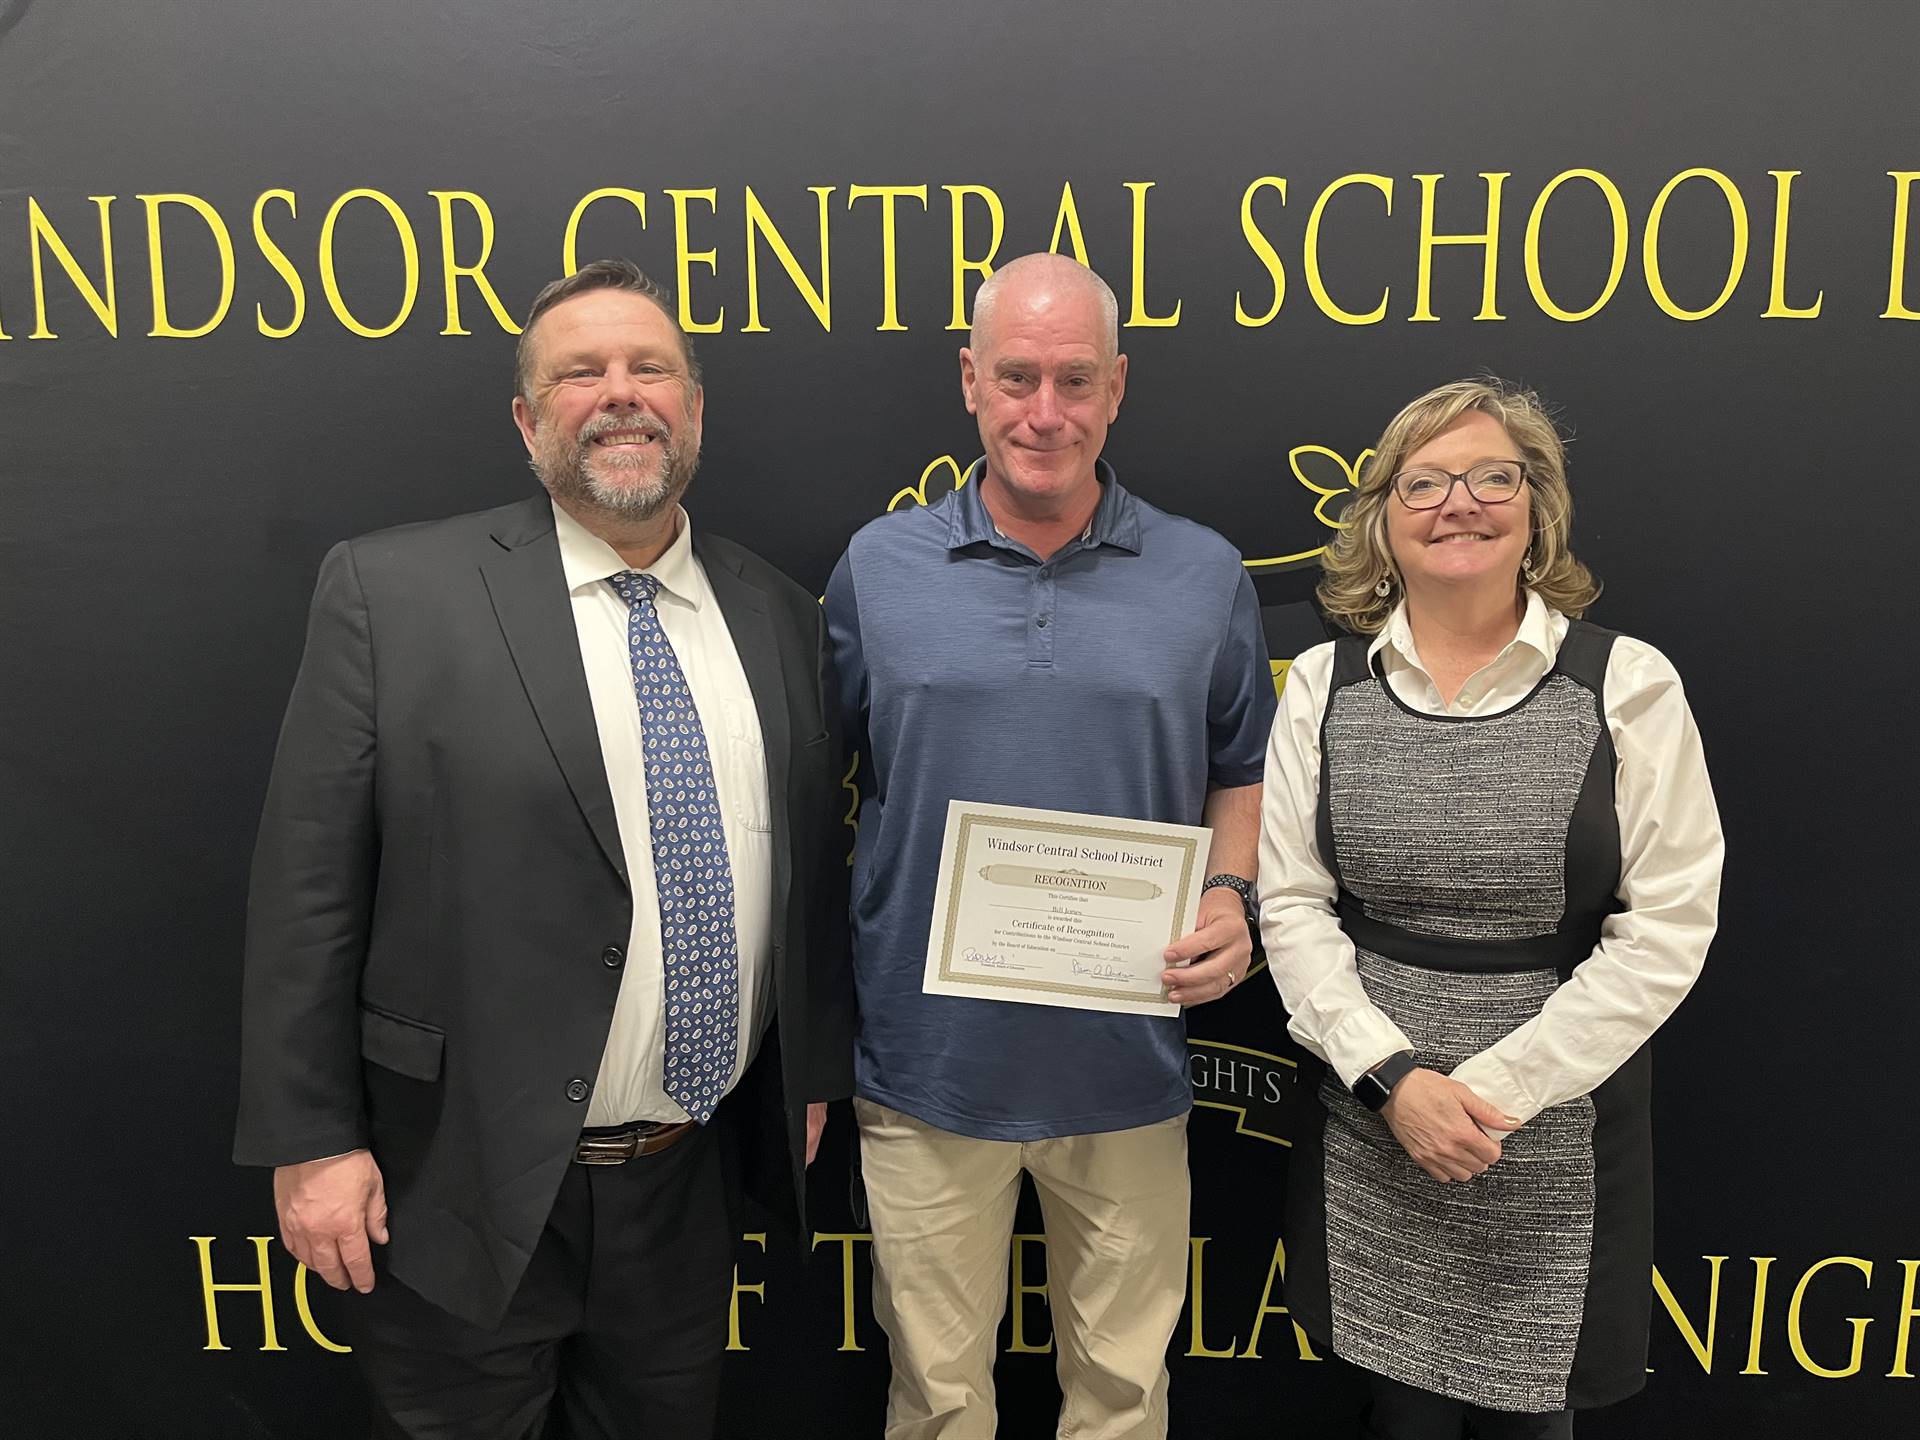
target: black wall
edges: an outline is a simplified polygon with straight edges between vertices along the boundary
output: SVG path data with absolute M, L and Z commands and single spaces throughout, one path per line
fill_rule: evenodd
M 1048 245 L 1069 183 L 1090 261 L 1116 285 L 1129 326 L 1130 392 L 1106 452 L 1130 488 L 1221 529 L 1253 563 L 1278 654 L 1311 642 L 1309 553 L 1329 537 L 1344 473 L 1402 402 L 1439 381 L 1486 369 L 1537 385 L 1572 425 L 1577 547 L 1608 585 L 1595 618 L 1661 645 L 1689 683 L 1729 836 L 1722 928 L 1702 984 L 1659 1040 L 1660 1243 L 1650 1392 L 1583 1425 L 1593 1437 L 1910 1433 L 1917 1364 L 1912 944 L 1899 918 L 1913 888 L 1910 579 L 1920 255 L 1915 12 L 1908 5 L 1391 3 L 1010 5 L 688 3 L 67 5 L 11 0 L 0 4 L 0 1019 L 6 1104 L 0 1428 L 19 1437 L 335 1437 L 362 1425 L 350 1360 L 327 1350 L 333 1298 L 316 1283 L 308 1328 L 288 1257 L 270 1246 L 271 1350 L 257 1293 L 204 1288 L 259 1279 L 255 1237 L 274 1231 L 265 1176 L 228 1166 L 245 863 L 317 559 L 338 537 L 510 499 L 532 486 L 508 418 L 512 342 L 472 279 L 448 318 L 442 205 L 464 266 L 494 229 L 485 275 L 510 316 L 562 268 L 569 215 L 595 189 L 643 192 L 593 204 L 578 230 L 579 257 L 625 252 L 674 285 L 691 251 L 689 298 L 708 372 L 707 447 L 692 512 L 819 588 L 851 529 L 976 447 L 956 390 L 953 253 L 988 254 L 998 201 L 1002 258 Z M 1196 1311 L 1175 1339 L 1176 1435 L 1340 1434 L 1350 1382 L 1302 1353 L 1272 1287 L 1292 1069 L 1269 985 L 1194 1014 Z M 725 1431 L 731 1437 L 877 1434 L 885 1365 L 859 1242 L 822 1241 L 809 1268 L 782 1234 L 744 1242 Z M 1002 1366 L 1004 1436 L 1052 1434 L 1045 1302 L 1026 1296 Z M 748 284 L 748 189 L 818 288 L 821 210 L 824 186 L 832 277 L 826 327 L 763 237 Z M 390 336 L 354 334 L 329 301 L 324 270 L 362 328 L 384 329 L 409 289 L 401 239 L 377 198 L 338 199 L 363 188 L 390 198 L 418 255 L 417 294 Z M 1482 246 L 1435 246 L 1421 308 L 1422 232 L 1482 232 L 1499 185 L 1491 303 Z M 926 186 L 897 204 L 891 329 L 882 202 L 855 187 Z M 822 1233 L 852 1230 L 830 1177 L 818 1197 Z M 1571 169 L 1544 212 L 1529 282 L 1529 220 L 1541 192 Z

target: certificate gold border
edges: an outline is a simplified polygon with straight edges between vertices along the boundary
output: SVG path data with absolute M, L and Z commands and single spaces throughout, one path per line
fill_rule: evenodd
M 1173 933 L 1168 936 L 1168 945 L 1180 939 L 1189 886 L 1196 869 L 1198 839 L 1190 836 L 1160 836 L 1138 830 L 1105 828 L 962 811 L 954 849 L 953 869 L 949 876 L 947 914 L 940 952 L 939 979 L 955 983 L 1073 995 L 1113 1002 L 1166 1006 L 1165 995 L 1142 996 L 1112 989 L 988 975 L 956 974 L 952 968 L 952 951 L 962 890 L 968 876 L 965 860 L 969 852 L 970 830 L 976 822 L 998 828 L 1042 834 L 1106 839 L 1126 844 L 1170 847 L 1180 852 L 1180 874 L 1175 893 L 1184 898 L 1175 908 Z

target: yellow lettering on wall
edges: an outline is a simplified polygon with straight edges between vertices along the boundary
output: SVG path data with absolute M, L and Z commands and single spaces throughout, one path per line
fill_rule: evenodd
M 1915 182 L 1920 180 L 1920 171 L 1903 172 L 1890 170 L 1889 175 L 1895 182 L 1895 203 L 1891 255 L 1891 271 L 1888 306 L 1879 318 L 1889 319 L 1920 320 L 1920 312 L 1909 307 L 1905 302 L 1905 293 L 1911 193 Z
M 269 200 L 279 200 L 285 204 L 291 217 L 296 215 L 296 198 L 293 192 L 283 189 L 269 189 L 256 198 L 252 212 L 252 230 L 256 246 L 289 289 L 293 304 L 291 319 L 282 327 L 270 326 L 261 304 L 256 304 L 256 325 L 259 333 L 270 338 L 286 338 L 298 331 L 306 312 L 306 297 L 303 280 L 289 258 L 267 232 L 263 213 Z
M 1909 1352 L 1914 1321 L 1920 1318 L 1920 1307 L 1916 1307 L 1916 1281 L 1920 1276 L 1920 1260 L 1903 1259 L 1898 1262 L 1904 1271 L 1904 1284 L 1899 1315 L 1896 1320 L 1897 1330 L 1896 1345 L 1892 1368 L 1887 1378 L 1914 1378 L 1914 1373 L 1909 1367 Z
M 153 320 L 150 337 L 197 338 L 211 333 L 225 318 L 233 300 L 236 272 L 233 244 L 227 225 L 212 205 L 200 197 L 183 193 L 141 194 L 137 197 L 145 204 Z M 164 267 L 161 208 L 172 204 L 192 210 L 205 223 L 214 239 L 219 258 L 221 278 L 220 296 L 209 319 L 199 326 L 185 329 L 174 326 L 169 315 Z
M 1131 312 L 1126 322 L 1129 328 L 1161 328 L 1177 326 L 1181 312 L 1181 302 L 1176 300 L 1171 315 L 1154 316 L 1148 312 L 1145 295 L 1146 233 L 1147 192 L 1156 182 L 1123 182 L 1133 197 L 1131 256 Z
M 406 215 L 392 198 L 376 189 L 360 188 L 343 193 L 332 205 L 324 218 L 319 241 L 319 266 L 323 290 L 336 317 L 351 332 L 367 338 L 381 338 L 395 332 L 405 323 L 417 299 L 420 271 L 417 243 Z M 347 204 L 357 199 L 371 199 L 387 213 L 399 238 L 404 264 L 404 284 L 402 301 L 393 319 L 383 327 L 368 326 L 353 314 L 340 291 L 334 257 L 334 230 Z
M 838 1350 L 842 1352 L 860 1352 L 864 1348 L 857 1341 L 855 1325 L 856 1316 L 855 1297 L 854 1249 L 856 1243 L 871 1243 L 871 1234 L 841 1232 L 835 1233 L 815 1232 L 812 1247 L 816 1251 L 823 1242 L 841 1244 L 842 1311 L 843 1335 Z
M 1053 1338 L 1050 1332 L 1044 1343 L 1036 1345 L 1028 1340 L 1026 1330 L 1026 1296 L 1041 1296 L 1044 1300 L 1048 1293 L 1048 1283 L 1044 1280 L 1035 1285 L 1026 1281 L 1025 1252 L 1028 1244 L 1038 1244 L 1045 1255 L 1045 1238 L 1041 1235 L 1015 1233 L 1012 1237 L 1011 1274 L 1011 1295 L 1012 1325 L 1008 1353 L 1052 1353 Z
M 831 277 L 828 199 L 837 186 L 808 186 L 818 201 L 820 280 L 816 288 L 750 186 L 745 188 L 747 273 L 749 317 L 743 331 L 764 333 L 767 328 L 760 320 L 757 252 L 759 238 L 764 238 L 825 331 L 831 332 Z
M 1068 235 L 1072 246 L 1074 258 L 1083 265 L 1090 266 L 1082 228 L 1070 180 L 1064 184 L 1049 246 L 1049 253 L 1059 254 L 1063 228 Z
M 494 244 L 495 227 L 490 208 L 482 197 L 470 191 L 428 191 L 438 201 L 447 326 L 440 332 L 443 336 L 466 335 L 471 333 L 462 325 L 459 310 L 457 280 L 463 277 L 473 281 L 501 329 L 510 335 L 518 335 L 521 329 L 508 314 L 483 271 Z M 453 208 L 456 202 L 467 206 L 479 219 L 481 236 L 479 257 L 470 265 L 461 265 L 456 261 Z
M 117 338 L 117 308 L 109 210 L 115 196 L 89 196 L 99 209 L 103 292 L 93 284 L 33 197 L 28 198 L 28 209 L 36 324 L 29 339 L 58 338 L 48 325 L 44 279 L 43 248 L 51 250 L 55 258 L 110 336 Z
M 1806 1349 L 1802 1332 L 1801 1315 L 1804 1298 L 1813 1278 L 1830 1267 L 1843 1266 L 1857 1270 L 1870 1285 L 1872 1277 L 1872 1262 L 1854 1257 L 1836 1256 L 1818 1261 L 1804 1273 L 1794 1290 L 1788 1310 L 1787 1328 L 1790 1347 L 1796 1359 L 1807 1372 L 1822 1378 L 1847 1378 L 1861 1370 L 1865 1332 L 1872 1321 L 1863 1317 L 1848 1317 L 1853 1333 L 1848 1363 L 1842 1368 L 1826 1368 L 1813 1360 Z
M 1210 1348 L 1206 1343 L 1204 1332 L 1205 1247 L 1212 1237 L 1190 1236 L 1190 1269 L 1189 1284 L 1190 1342 L 1186 1355 L 1190 1358 L 1234 1358 L 1238 1342 L 1237 1335 L 1222 1349 Z
M 928 202 L 928 188 L 924 184 L 915 186 L 874 186 L 854 185 L 849 188 L 848 209 L 861 199 L 878 198 L 882 203 L 883 318 L 876 331 L 904 331 L 907 327 L 899 320 L 897 304 L 897 239 L 895 205 L 901 197 L 917 199 L 924 209 Z
M 1529 215 L 1524 244 L 1524 267 L 1529 289 L 1538 308 L 1552 319 L 1565 322 L 1581 322 L 1598 313 L 1612 298 L 1624 273 L 1629 243 L 1628 218 L 1625 200 L 1617 186 L 1603 174 L 1589 169 L 1570 169 L 1555 176 L 1539 194 Z M 1612 230 L 1612 248 L 1608 277 L 1597 298 L 1586 309 L 1575 311 L 1562 308 L 1547 291 L 1540 263 L 1539 242 L 1547 202 L 1564 183 L 1576 179 L 1588 181 L 1600 190 L 1608 206 Z
M 968 272 L 976 272 L 982 281 L 991 275 L 995 258 L 1004 234 L 1004 210 L 999 197 L 991 188 L 978 185 L 943 185 L 951 197 L 952 307 L 948 330 L 967 330 L 969 325 L 965 277 Z M 970 259 L 966 253 L 965 226 L 966 199 L 971 196 L 986 200 L 991 221 L 991 239 L 984 256 Z
M 1271 322 L 1280 312 L 1286 292 L 1286 275 L 1280 256 L 1272 243 L 1260 229 L 1253 211 L 1254 198 L 1262 189 L 1276 190 L 1282 205 L 1286 202 L 1287 182 L 1283 177 L 1263 176 L 1250 183 L 1242 194 L 1240 210 L 1241 228 L 1247 243 L 1266 269 L 1272 289 L 1272 299 L 1267 309 L 1257 317 L 1246 311 L 1242 293 L 1236 290 L 1234 310 L 1236 323 L 1251 328 L 1258 328 Z
M 563 262 L 565 274 L 572 275 L 579 269 L 577 241 L 579 227 L 586 212 L 591 205 L 602 199 L 615 198 L 627 201 L 638 214 L 641 230 L 647 227 L 646 195 L 642 192 L 622 187 L 605 187 L 589 192 L 578 201 L 569 217 L 563 237 Z
M 1502 185 L 1510 172 L 1480 172 L 1487 185 L 1485 231 L 1469 233 L 1437 234 L 1434 228 L 1435 191 L 1442 174 L 1418 174 L 1413 177 L 1421 184 L 1421 221 L 1419 241 L 1416 304 L 1409 321 L 1435 321 L 1439 318 L 1430 309 L 1431 265 L 1434 248 L 1441 245 L 1476 245 L 1483 248 L 1483 285 L 1481 305 L 1475 320 L 1503 320 L 1496 307 L 1498 244 Z
M 1713 315 L 1729 301 L 1743 274 L 1749 246 L 1749 220 L 1742 195 L 1728 176 L 1704 166 L 1675 174 L 1659 192 L 1646 220 L 1643 244 L 1643 265 L 1648 291 L 1660 309 L 1677 320 L 1696 321 Z M 1689 310 L 1678 305 L 1671 297 L 1662 278 L 1659 256 L 1659 237 L 1665 206 L 1678 187 L 1690 179 L 1708 179 L 1717 186 L 1727 202 L 1732 222 L 1732 247 L 1727 278 L 1718 297 L 1703 309 Z
M 1717 1322 L 1717 1314 L 1722 1268 L 1727 1256 L 1704 1256 L 1710 1266 L 1709 1292 L 1704 1340 L 1687 1317 L 1662 1276 L 1657 1265 L 1652 1270 L 1653 1287 L 1683 1339 L 1706 1374 L 1711 1372 Z
M 1390 287 L 1382 291 L 1378 304 L 1369 312 L 1350 311 L 1335 303 L 1325 287 L 1319 264 L 1319 236 L 1325 210 L 1334 195 L 1349 186 L 1364 185 L 1375 189 L 1384 197 L 1386 214 L 1392 216 L 1393 179 L 1368 172 L 1340 176 L 1323 189 L 1310 211 L 1303 242 L 1303 271 L 1309 291 L 1322 313 L 1342 324 L 1353 325 L 1377 324 L 1384 319 L 1389 305 Z
M 730 1351 L 747 1351 L 750 1347 L 743 1342 L 740 1321 L 740 1298 L 742 1294 L 754 1295 L 765 1305 L 765 1279 L 753 1284 L 741 1284 L 737 1260 L 732 1272 L 732 1285 L 729 1304 L 729 1335 L 725 1350 Z M 763 1255 L 767 1248 L 767 1237 L 764 1231 L 743 1234 L 742 1239 L 757 1244 Z
M 1814 318 L 1820 314 L 1825 290 L 1818 292 L 1811 306 L 1804 308 L 1789 307 L 1785 298 L 1789 227 L 1791 181 L 1802 172 L 1777 170 L 1768 172 L 1776 179 L 1776 200 L 1771 281 L 1768 308 L 1762 312 L 1762 318 Z
M 312 1315 L 309 1299 L 310 1272 L 305 1263 L 297 1264 L 293 1288 L 297 1313 L 306 1332 L 320 1347 L 333 1353 L 344 1354 L 352 1353 L 351 1347 L 332 1340 L 321 1331 Z
M 1272 1298 L 1276 1285 L 1284 1281 L 1286 1258 L 1283 1239 L 1276 1241 L 1259 1305 L 1254 1318 L 1254 1326 L 1246 1346 L 1240 1353 L 1239 1358 L 1259 1358 L 1257 1349 L 1265 1317 L 1270 1314 L 1287 1315 L 1292 1325 L 1299 1359 L 1306 1361 L 1317 1361 L 1321 1358 L 1311 1349 L 1308 1336 L 1297 1320 L 1293 1320 L 1288 1306 L 1272 1304 Z
M 214 1236 L 191 1236 L 198 1251 L 207 1329 L 206 1351 L 225 1351 L 231 1348 L 222 1342 L 218 1323 L 217 1298 L 221 1293 L 256 1293 L 260 1296 L 263 1330 L 262 1351 L 283 1351 L 287 1348 L 278 1342 L 271 1291 L 269 1246 L 272 1236 L 248 1236 L 255 1248 L 256 1279 L 249 1282 L 218 1282 L 214 1281 L 210 1249 Z
M 1764 1314 L 1769 1282 L 1769 1271 L 1776 1257 L 1753 1257 L 1755 1266 L 1754 1294 L 1750 1318 L 1750 1341 L 1746 1365 L 1739 1373 L 1743 1375 L 1763 1375 L 1767 1373 L 1761 1366 L 1761 1349 L 1764 1330 Z
M 724 327 L 725 309 L 723 304 L 712 322 L 697 322 L 692 315 L 691 268 L 694 263 L 702 264 L 717 276 L 717 249 L 695 252 L 690 249 L 688 205 L 693 200 L 704 202 L 711 212 L 717 212 L 717 191 L 713 188 L 700 189 L 670 189 L 666 191 L 675 207 L 676 268 L 680 326 L 688 333 L 716 333 Z

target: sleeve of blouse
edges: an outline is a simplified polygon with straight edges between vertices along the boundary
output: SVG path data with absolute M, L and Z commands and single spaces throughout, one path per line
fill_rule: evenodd
M 1268 744 L 1263 785 L 1258 887 L 1262 938 L 1274 979 L 1290 1015 L 1289 1032 L 1299 1043 L 1326 1061 L 1347 1085 L 1389 1055 L 1413 1048 L 1403 1032 L 1369 1000 L 1356 969 L 1354 948 L 1333 912 L 1338 885 L 1318 851 L 1317 831 L 1320 773 L 1320 727 L 1332 670 L 1333 646 L 1329 643 L 1304 652 L 1290 668 Z
M 1617 893 L 1625 908 L 1604 920 L 1598 944 L 1536 1016 L 1454 1070 L 1452 1077 L 1522 1120 L 1591 1091 L 1631 1057 L 1676 1008 L 1698 976 L 1716 927 L 1724 842 L 1698 732 L 1679 678 L 1669 661 L 1652 647 L 1624 636 L 1614 644 L 1607 675 L 1607 718 L 1616 753 L 1616 813 L 1620 832 L 1622 871 Z

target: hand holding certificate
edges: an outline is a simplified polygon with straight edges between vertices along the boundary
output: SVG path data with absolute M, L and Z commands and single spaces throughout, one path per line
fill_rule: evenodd
M 1160 979 L 1168 946 L 1193 930 L 1210 840 L 1208 829 L 1045 810 L 952 801 L 949 807 L 923 985 L 924 992 L 1129 1013 L 1173 1015 L 1181 1008 L 1166 999 Z

